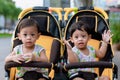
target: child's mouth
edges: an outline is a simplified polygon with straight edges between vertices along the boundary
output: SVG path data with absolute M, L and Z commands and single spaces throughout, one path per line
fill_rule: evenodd
M 79 45 L 83 45 L 85 43 L 79 43 Z
M 27 42 L 27 44 L 31 44 L 33 42 Z

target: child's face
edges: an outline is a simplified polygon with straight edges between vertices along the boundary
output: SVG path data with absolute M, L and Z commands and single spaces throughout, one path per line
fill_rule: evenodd
M 20 30 L 20 33 L 18 33 L 18 36 L 21 41 L 22 39 L 22 41 L 26 48 L 27 47 L 33 47 L 36 41 L 39 37 L 40 34 L 38 32 L 37 27 L 31 26 L 27 26 L 29 27 L 26 27 Z
M 86 31 L 76 30 L 73 34 L 71 38 L 71 40 L 78 49 L 85 49 L 87 45 L 88 41 L 91 37 L 91 35 L 88 35 L 88 33 Z

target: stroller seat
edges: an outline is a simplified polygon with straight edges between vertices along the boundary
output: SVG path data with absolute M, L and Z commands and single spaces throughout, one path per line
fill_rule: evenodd
M 61 39 L 61 31 L 60 24 L 59 24 L 61 21 L 61 10 L 63 9 L 59 8 L 55 8 L 41 7 L 32 7 L 34 8 L 29 8 L 24 10 L 19 14 L 18 18 L 19 20 L 14 32 L 13 36 L 12 43 L 13 44 L 12 49 L 19 44 L 23 44 L 22 43 L 18 38 L 17 35 L 18 31 L 18 27 L 19 23 L 23 20 L 22 19 L 28 18 L 32 18 L 35 19 L 38 23 L 41 34 L 39 39 L 36 42 L 36 44 L 40 44 L 42 46 L 46 49 L 46 54 L 49 60 L 49 63 L 35 62 L 35 61 L 28 64 L 23 63 L 22 65 L 20 64 L 15 63 L 13 62 L 7 63 L 5 64 L 5 68 L 7 72 L 7 76 L 6 77 L 10 80 L 15 80 L 15 78 L 16 68 L 14 68 L 18 66 L 29 67 L 34 67 L 45 68 L 52 69 L 53 67 L 52 61 L 50 64 L 50 55 L 54 55 L 55 54 L 51 54 L 51 49 L 52 43 L 55 39 L 56 40 L 60 41 Z M 53 14 L 49 12 L 53 11 L 57 13 L 59 17 L 59 19 L 55 18 Z
M 71 26 L 74 22 L 82 21 L 88 23 L 89 26 L 90 24 L 90 28 L 92 32 L 92 38 L 88 43 L 88 45 L 90 45 L 94 47 L 95 49 L 99 49 L 99 47 L 101 46 L 102 36 L 102 32 L 103 34 L 104 30 L 108 30 L 110 28 L 109 26 L 109 22 L 107 13 L 102 9 L 97 7 L 92 7 L 88 8 L 84 7 L 85 8 L 81 7 L 83 8 L 64 8 L 65 14 L 67 16 L 64 16 L 65 24 L 66 22 L 64 37 L 67 40 L 69 40 L 70 36 L 69 31 L 68 31 Z M 108 43 L 107 52 L 104 58 L 100 59 L 96 59 L 98 60 L 98 63 L 95 62 L 87 63 L 86 62 L 82 63 L 83 62 L 72 64 L 73 63 L 69 64 L 67 64 L 63 67 L 66 69 L 66 67 L 69 71 L 69 69 L 82 68 L 97 68 L 100 69 L 96 71 L 98 75 L 99 76 L 104 75 L 109 76 L 111 80 L 118 77 L 116 77 L 117 73 L 115 73 L 114 74 L 114 70 L 116 72 L 117 70 L 117 69 L 115 70 L 114 66 L 116 65 L 112 63 L 112 57 L 113 59 L 114 55 L 111 45 L 112 47 L 112 40 L 111 38 L 110 43 L 109 45 Z M 72 16 L 68 20 L 68 15 L 70 15 L 70 13 L 71 13 Z M 106 66 L 107 62 L 109 64 L 111 64 L 111 66 Z M 104 65 L 100 66 L 101 61 L 102 61 Z M 66 50 L 64 54 L 68 53 L 66 52 Z M 73 12 L 74 12 L 74 14 L 72 13 L 71 12 Z M 104 63 L 105 60 L 105 65 Z M 90 79 L 93 80 L 95 79 Z M 109 63 L 110 61 L 111 63 Z M 71 78 L 69 79 L 71 80 Z

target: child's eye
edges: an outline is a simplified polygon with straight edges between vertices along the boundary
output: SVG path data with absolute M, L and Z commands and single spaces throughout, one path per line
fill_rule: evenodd
M 31 34 L 31 36 L 34 36 L 36 34 Z
M 75 36 L 75 38 L 78 38 L 78 36 Z
M 26 37 L 28 35 L 26 34 L 22 34 Z
M 83 35 L 82 35 L 83 38 L 87 36 Z

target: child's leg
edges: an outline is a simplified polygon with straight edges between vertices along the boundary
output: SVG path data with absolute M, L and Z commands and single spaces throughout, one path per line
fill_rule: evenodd
M 38 80 L 47 80 L 45 78 L 41 78 Z
M 72 80 L 84 80 L 84 79 L 77 77 Z
M 97 79 L 99 80 L 109 80 L 111 79 L 107 76 L 102 76 Z
M 19 78 L 18 80 L 25 80 L 23 78 Z

